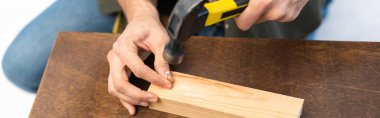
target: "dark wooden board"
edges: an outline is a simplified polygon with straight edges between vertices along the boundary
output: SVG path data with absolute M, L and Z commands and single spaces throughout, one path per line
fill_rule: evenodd
M 301 117 L 314 117 L 318 118 L 339 117 L 380 117 L 380 43 L 354 42 L 299 41 L 231 38 L 192 37 L 187 43 L 187 52 L 183 63 L 171 68 L 176 71 L 258 89 L 306 99 Z M 94 33 L 61 33 L 58 37 L 47 66 L 31 112 L 29 117 L 127 117 L 128 113 L 119 102 L 118 99 L 108 94 L 107 89 L 107 78 L 109 70 L 106 55 L 111 48 L 114 41 L 119 36 L 116 34 Z M 141 107 L 138 107 L 137 117 L 180 117 Z M 149 84 L 134 77 L 134 83 L 145 89 Z M 151 64 L 154 56 L 150 56 L 145 63 Z

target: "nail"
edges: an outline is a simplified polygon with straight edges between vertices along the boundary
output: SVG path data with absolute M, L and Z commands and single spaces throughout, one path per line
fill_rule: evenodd
M 173 79 L 171 71 L 166 71 L 165 74 L 165 78 L 171 82 L 172 84 L 174 80 Z
M 139 105 L 142 106 L 147 107 L 149 104 L 150 103 L 144 102 L 140 102 Z
M 150 98 L 155 98 L 155 95 L 151 94 L 153 93 L 146 92 L 149 99 Z
M 155 101 L 156 103 L 158 99 L 154 97 L 150 98 L 149 97 L 148 101 L 154 103 Z
M 167 81 L 164 87 L 164 88 L 169 89 L 173 88 L 172 87 L 172 84 L 167 80 L 165 81 Z

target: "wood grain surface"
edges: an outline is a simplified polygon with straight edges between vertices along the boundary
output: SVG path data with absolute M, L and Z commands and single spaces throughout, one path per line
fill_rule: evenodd
M 152 109 L 183 116 L 191 118 L 267 118 L 271 117 L 276 118 L 298 118 L 301 112 L 304 100 L 302 99 L 270 92 L 260 90 L 236 85 L 200 77 L 177 72 L 173 72 L 173 78 L 175 82 L 172 89 L 163 89 L 157 86 L 153 85 L 149 87 L 148 91 L 155 93 L 159 98 L 158 102 L 149 106 Z
M 266 40 L 258 39 L 193 37 L 186 43 L 186 55 L 182 64 L 171 67 L 176 71 L 229 83 L 305 99 L 301 117 L 308 118 L 312 117 L 319 118 L 334 118 L 338 117 L 351 118 L 363 117 L 368 118 L 376 118 L 380 116 L 380 43 L 354 42 L 297 41 L 281 40 Z M 101 33 L 61 33 L 58 37 L 48 63 L 30 115 L 31 118 L 40 117 L 129 117 L 128 113 L 119 102 L 118 99 L 108 94 L 107 89 L 107 78 L 109 70 L 106 55 L 111 48 L 118 35 Z M 181 117 L 138 106 L 136 117 Z M 146 90 L 149 84 L 142 80 L 132 77 L 131 82 Z M 147 65 L 152 65 L 154 57 L 150 56 L 146 61 Z

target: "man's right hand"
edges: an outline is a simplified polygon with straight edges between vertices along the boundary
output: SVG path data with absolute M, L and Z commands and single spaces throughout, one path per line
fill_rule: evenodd
M 157 11 L 152 1 L 144 0 L 131 0 L 127 1 L 123 0 L 119 0 L 120 5 L 124 8 L 128 20 L 128 24 L 126 28 L 113 45 L 113 49 L 108 53 L 107 57 L 110 67 L 110 73 L 108 79 L 108 87 L 109 93 L 119 98 L 121 102 L 131 115 L 136 113 L 134 105 L 148 106 L 149 104 L 157 101 L 158 99 L 156 95 L 150 92 L 144 91 L 128 82 L 128 75 L 124 72 L 127 68 L 131 70 L 137 78 L 141 78 L 163 88 L 170 89 L 172 86 L 173 79 L 172 79 L 168 63 L 164 59 L 162 55 L 165 46 L 170 40 L 165 28 L 161 25 Z M 156 71 L 153 70 L 143 63 L 138 54 L 140 49 L 152 52 L 155 56 L 154 67 Z

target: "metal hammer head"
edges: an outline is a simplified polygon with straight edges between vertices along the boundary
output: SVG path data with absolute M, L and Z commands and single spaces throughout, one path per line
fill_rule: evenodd
M 203 25 L 202 24 L 197 22 L 199 18 L 198 15 L 205 2 L 204 0 L 182 0 L 178 1 L 171 14 L 168 23 L 167 29 L 170 39 L 170 41 L 166 46 L 164 50 L 163 56 L 166 61 L 171 64 L 178 64 L 182 62 L 184 55 L 184 44 L 190 37 L 193 33 L 198 31 Z
M 170 64 L 180 64 L 182 61 L 184 57 L 184 49 L 182 48 L 183 49 L 179 48 L 175 48 L 176 46 L 171 45 L 167 45 L 164 50 L 163 56 L 166 61 Z

